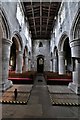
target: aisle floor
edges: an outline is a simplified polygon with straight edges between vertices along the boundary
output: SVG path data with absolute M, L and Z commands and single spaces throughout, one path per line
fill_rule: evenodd
M 27 118 L 25 119 L 32 118 L 49 118 L 47 119 L 53 118 L 53 120 L 80 120 L 80 106 L 60 106 L 52 105 L 50 95 L 50 93 L 61 93 L 61 91 L 64 93 L 68 93 L 65 95 L 72 93 L 70 94 L 74 93 L 68 89 L 67 86 L 60 85 L 60 86 L 51 85 L 49 86 L 47 85 L 44 78 L 42 74 L 38 74 L 35 79 L 33 85 L 20 85 L 20 86 L 15 85 L 11 88 L 7 90 L 9 91 L 13 90 L 12 91 L 16 88 L 19 88 L 19 91 L 27 93 L 28 92 L 30 92 L 30 97 L 27 104 L 24 105 L 20 104 L 2 104 L 2 116 L 3 120 L 7 120 L 8 117 L 8 119 L 11 118 L 15 118 L 11 120 L 13 120 L 19 118 L 21 118 L 19 119 L 21 120 L 22 117 L 23 118 Z M 80 101 L 80 96 L 79 96 L 75 94 L 75 96 L 77 100 L 79 99 Z M 23 100 L 23 96 L 20 95 L 20 100 L 24 101 Z M 18 97 L 17 100 L 18 102 Z M 70 97 L 71 99 L 71 96 Z M 6 99 L 7 101 L 7 98 Z

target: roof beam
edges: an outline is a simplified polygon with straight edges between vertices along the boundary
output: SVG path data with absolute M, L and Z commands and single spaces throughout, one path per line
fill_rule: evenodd
M 41 36 L 42 24 L 42 1 L 40 0 L 40 34 Z
M 51 0 L 50 1 L 48 12 L 48 17 L 47 22 L 45 35 L 47 35 L 47 31 L 49 20 L 50 12 L 51 4 Z
M 30 4 L 32 5 L 26 5 L 25 8 L 32 8 L 33 5 L 33 8 L 41 6 L 40 5 L 38 2 L 35 6 L 35 3 L 34 5 Z M 49 5 L 48 3 L 47 5 L 45 1 L 42 5 L 44 7 L 48 7 Z M 54 1 L 52 5 L 51 3 L 51 7 L 55 7 L 56 9 L 57 3 L 55 5 Z
M 32 12 L 33 20 L 34 24 L 35 36 L 37 36 L 36 32 L 36 28 L 35 25 L 36 27 L 35 22 L 34 11 L 32 3 L 32 0 L 31 0 L 31 4 Z
M 33 0 L 29 0 L 31 1 L 27 4 L 28 3 L 24 4 L 25 8 L 25 16 L 27 16 L 30 26 L 29 30 L 31 30 L 33 39 L 36 38 L 40 38 L 38 37 L 42 38 L 44 37 L 48 39 L 49 37 L 50 39 L 50 31 L 51 31 L 55 21 L 54 20 L 55 15 L 57 14 L 57 10 L 59 7 L 58 8 L 59 4 L 60 3 L 54 2 L 51 1 L 53 0 L 49 0 L 49 2 L 43 2 L 43 0 L 39 0 L 39 2 L 33 2 Z
M 46 19 L 47 19 L 48 16 L 36 16 L 35 19 L 37 19 L 41 17 L 41 18 Z M 34 18 L 32 16 L 28 18 L 29 20 Z M 53 19 L 53 16 L 48 17 L 51 19 Z
M 40 27 L 40 25 L 36 25 L 36 28 Z M 32 28 L 35 26 L 33 25 L 29 26 Z M 45 28 L 46 24 L 43 26 L 41 27 L 44 28 Z M 50 27 L 51 27 L 51 25 L 47 25 Z

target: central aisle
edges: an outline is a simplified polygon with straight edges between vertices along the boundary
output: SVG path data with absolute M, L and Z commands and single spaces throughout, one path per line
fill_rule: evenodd
M 42 115 L 43 117 L 47 117 L 49 113 L 48 112 L 48 111 L 51 106 L 50 98 L 49 95 L 47 87 L 46 82 L 44 78 L 43 74 L 37 74 L 36 78 L 35 79 L 33 88 L 31 94 L 28 104 L 29 105 L 33 105 L 38 106 L 39 104 L 42 108 Z

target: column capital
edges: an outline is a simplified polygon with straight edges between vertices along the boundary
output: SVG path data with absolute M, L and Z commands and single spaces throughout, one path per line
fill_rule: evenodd
M 57 56 L 53 56 L 53 59 L 57 59 Z
M 21 51 L 17 51 L 17 54 L 23 55 L 23 52 Z
M 80 38 L 75 38 L 77 39 L 73 39 L 70 43 L 70 47 L 79 46 L 80 46 Z
M 65 52 L 63 51 L 59 51 L 58 54 L 60 56 L 64 56 Z
M 24 55 L 24 58 L 28 58 L 30 57 L 26 55 L 25 57 Z
M 2 46 L 4 44 L 12 46 L 10 45 L 12 45 L 12 41 L 6 38 L 2 38 Z

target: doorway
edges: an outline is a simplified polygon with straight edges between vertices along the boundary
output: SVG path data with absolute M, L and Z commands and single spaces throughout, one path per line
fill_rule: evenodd
M 42 57 L 38 57 L 37 60 L 37 72 L 39 73 L 43 73 L 44 69 L 44 58 Z

